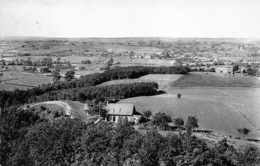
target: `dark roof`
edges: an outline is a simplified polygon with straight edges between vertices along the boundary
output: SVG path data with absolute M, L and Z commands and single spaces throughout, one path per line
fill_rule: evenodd
M 136 111 L 135 108 L 134 104 L 121 104 L 115 103 L 117 104 L 108 104 L 106 107 L 106 108 L 108 111 L 108 113 L 106 114 L 111 115 L 118 115 L 127 116 L 138 115 L 142 115 L 142 114 Z

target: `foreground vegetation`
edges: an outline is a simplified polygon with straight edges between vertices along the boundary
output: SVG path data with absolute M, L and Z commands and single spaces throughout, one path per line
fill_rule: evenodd
M 208 146 L 205 141 L 192 135 L 192 127 L 196 127 L 193 123 L 192 118 L 188 118 L 185 126 L 187 131 L 176 135 L 170 134 L 164 137 L 155 130 L 148 131 L 144 133 L 136 131 L 128 122 L 121 120 L 118 125 L 114 126 L 106 122 L 102 122 L 96 125 L 88 125 L 77 119 L 60 119 L 50 122 L 42 119 L 28 111 L 17 110 L 4 114 L 0 123 L 0 131 L 2 136 L 0 148 L 1 152 L 0 157 L 0 161 L 2 165 L 12 165 L 16 166 L 25 165 L 29 166 L 46 165 L 80 165 L 97 166 L 101 165 L 108 166 L 126 165 L 131 166 L 151 166 L 164 165 L 168 166 L 177 165 L 192 165 L 196 166 L 211 165 L 233 166 L 256 165 L 260 162 L 259 151 L 256 147 L 250 146 L 242 151 L 238 151 L 228 144 L 225 139 L 221 141 L 212 147 Z

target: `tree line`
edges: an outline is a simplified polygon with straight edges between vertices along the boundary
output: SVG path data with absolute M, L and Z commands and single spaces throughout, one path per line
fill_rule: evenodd
M 87 100 L 95 100 L 103 102 L 108 98 L 120 99 L 139 96 L 145 96 L 154 95 L 157 93 L 158 85 L 157 83 L 151 82 L 138 82 L 140 83 L 120 84 L 115 85 L 99 86 L 94 86 L 83 88 L 76 88 L 61 90 L 54 91 L 48 92 L 35 98 L 34 97 L 30 99 L 29 100 L 30 104 L 32 102 L 37 102 L 55 100 L 67 100 L 80 101 L 84 102 Z
M 124 79 L 129 78 L 129 79 L 138 78 L 145 75 L 150 74 L 186 74 L 189 72 L 189 68 L 184 67 L 180 66 L 164 67 L 154 67 L 134 66 L 129 67 L 123 67 L 106 71 L 103 73 L 97 73 L 81 77 L 81 78 L 68 81 L 63 81 L 57 82 L 50 84 L 44 84 L 38 87 L 26 90 L 19 90 L 17 89 L 11 92 L 7 91 L 0 91 L 0 105 L 2 109 L 11 106 L 23 104 L 28 103 L 28 98 L 38 98 L 36 97 L 42 95 L 45 93 L 58 90 L 77 88 L 81 88 L 86 87 L 95 86 L 104 82 L 112 80 Z

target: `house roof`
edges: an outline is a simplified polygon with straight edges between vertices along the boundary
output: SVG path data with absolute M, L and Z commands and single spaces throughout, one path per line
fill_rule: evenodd
M 128 116 L 137 115 L 141 115 L 140 113 L 135 110 L 135 108 L 134 104 L 121 104 L 115 103 L 117 104 L 108 104 L 106 107 L 106 108 L 108 111 L 108 113 L 106 114 L 111 115 L 117 115 Z

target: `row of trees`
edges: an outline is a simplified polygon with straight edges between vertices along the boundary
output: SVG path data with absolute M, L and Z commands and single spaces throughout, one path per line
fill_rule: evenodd
M 191 69 L 191 71 L 200 72 L 215 72 L 215 68 L 195 68 Z
M 145 96 L 154 95 L 157 93 L 158 85 L 157 83 L 151 82 L 142 82 L 138 83 L 122 84 L 103 86 L 95 86 L 84 88 L 76 88 L 63 90 L 53 91 L 49 92 L 37 97 L 38 98 L 32 98 L 28 100 L 31 102 L 36 102 L 54 100 L 67 100 L 82 101 L 91 100 L 104 101 L 108 98 L 122 99 L 125 98 L 140 96 Z
M 2 134 L 0 148 L 0 164 L 17 166 L 24 165 L 32 166 L 43 165 L 79 165 L 98 166 L 102 165 L 107 166 L 154 166 L 163 165 L 167 166 L 182 165 L 189 166 L 187 165 L 200 166 L 206 165 L 227 166 L 234 166 L 255 165 L 260 164 L 260 155 L 259 150 L 255 147 L 251 146 L 239 151 L 228 145 L 225 139 L 222 140 L 215 145 L 208 146 L 205 141 L 196 137 L 189 131 L 194 124 L 192 118 L 186 120 L 186 133 L 170 134 L 163 136 L 155 130 L 148 131 L 144 134 L 137 131 L 126 121 L 121 121 L 115 126 L 106 122 L 102 122 L 96 125 L 88 125 L 77 119 L 58 119 L 51 123 L 47 121 L 43 121 L 38 117 L 26 111 L 15 111 L 10 114 L 5 114 L 0 122 L 0 130 Z
M 8 61 L 2 60 L 2 63 L 5 65 L 17 65 L 32 66 L 47 66 L 51 68 L 53 63 L 52 58 L 44 58 L 41 60 L 36 61 L 32 61 L 31 57 L 27 57 L 29 58 L 27 60 L 21 59 L 19 59 L 21 60 L 17 59 L 13 61 Z
M 115 80 L 120 79 L 131 78 L 129 79 L 136 78 L 149 74 L 184 74 L 188 73 L 189 69 L 181 66 L 177 67 L 151 67 L 135 66 L 133 67 L 124 67 L 107 71 L 103 73 L 97 73 L 81 77 L 80 79 L 71 80 L 71 81 L 56 82 L 52 84 L 45 84 L 38 87 L 27 90 L 15 90 L 12 92 L 0 91 L 0 100 L 1 108 L 27 103 L 29 98 L 38 98 L 36 97 L 45 93 L 57 90 L 88 87 L 97 85 L 110 80 Z

